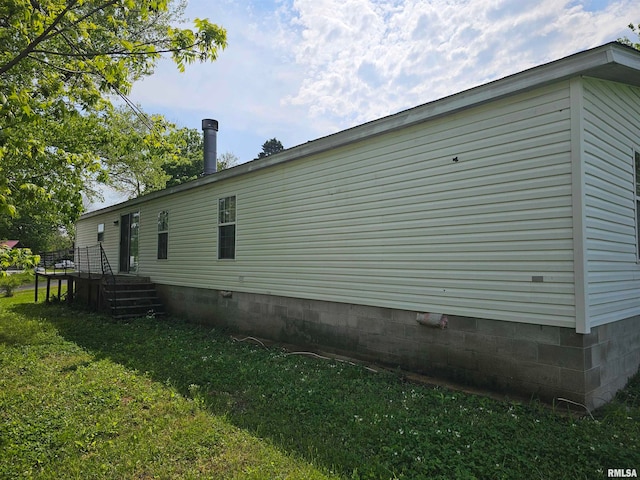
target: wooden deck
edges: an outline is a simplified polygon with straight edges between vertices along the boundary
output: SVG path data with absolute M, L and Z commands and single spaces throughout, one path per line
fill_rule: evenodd
M 154 315 L 164 315 L 165 311 L 156 291 L 155 286 L 148 277 L 143 277 L 128 275 L 119 275 L 106 277 L 102 274 L 90 274 L 71 271 L 67 272 L 60 272 L 36 273 L 35 284 L 35 303 L 39 300 L 38 284 L 41 277 L 46 280 L 46 293 L 45 302 L 50 303 L 52 292 L 52 283 L 57 283 L 57 299 L 61 298 L 63 281 L 67 283 L 67 291 L 66 302 L 83 304 L 93 310 L 107 311 L 115 318 L 127 318 L 148 315 L 150 311 Z M 110 278 L 111 282 L 104 283 L 105 278 Z
M 45 301 L 49 304 L 51 293 L 51 283 L 57 281 L 57 295 L 60 299 L 63 279 L 67 284 L 67 300 L 70 304 L 73 300 L 74 288 L 74 280 L 71 273 L 44 273 L 36 272 L 35 277 L 34 301 L 37 303 L 39 298 L 39 279 L 43 277 L 46 281 L 46 294 Z
M 51 284 L 57 282 L 57 298 L 60 299 L 62 291 L 62 284 L 65 280 L 67 287 L 67 293 L 66 302 L 73 303 L 76 296 L 76 286 L 79 281 L 84 281 L 98 285 L 102 278 L 102 274 L 85 274 L 73 271 L 68 272 L 50 272 L 44 273 L 40 272 L 36 272 L 35 277 L 34 301 L 37 303 L 39 299 L 39 281 L 42 277 L 46 282 L 46 291 L 45 302 L 49 303 L 51 300 Z

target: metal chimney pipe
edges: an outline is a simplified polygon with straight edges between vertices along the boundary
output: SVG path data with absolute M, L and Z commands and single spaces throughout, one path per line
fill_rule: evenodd
M 217 170 L 217 141 L 218 121 L 211 119 L 202 119 L 202 127 L 204 139 L 204 168 L 203 175 L 215 174 Z

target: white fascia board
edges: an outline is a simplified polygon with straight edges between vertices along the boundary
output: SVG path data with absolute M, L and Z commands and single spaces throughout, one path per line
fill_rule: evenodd
M 264 158 L 251 161 L 180 185 L 155 192 L 109 207 L 84 214 L 81 219 L 131 206 L 157 198 L 206 185 L 283 163 L 310 156 L 357 142 L 382 134 L 391 132 L 522 92 L 576 76 L 593 76 L 599 78 L 614 79 L 620 76 L 622 80 L 638 77 L 640 80 L 640 53 L 631 48 L 614 42 L 511 75 L 456 94 L 314 140 L 291 148 Z M 624 67 L 611 71 L 613 66 Z
M 619 64 L 619 65 L 636 70 L 640 70 L 640 57 L 637 50 L 629 47 L 623 47 L 614 43 L 608 51 L 608 53 L 611 57 L 611 63 Z M 636 74 L 636 85 L 640 83 L 640 79 Z

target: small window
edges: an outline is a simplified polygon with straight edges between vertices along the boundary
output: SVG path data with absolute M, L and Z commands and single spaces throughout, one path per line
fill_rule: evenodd
M 235 259 L 236 216 L 236 196 L 230 196 L 219 199 L 218 220 L 218 259 Z
M 168 259 L 168 211 L 161 211 L 158 215 L 158 233 L 157 256 L 158 259 Z
M 635 176 L 635 197 L 636 219 L 636 237 L 637 257 L 640 261 L 640 150 L 636 150 L 634 153 L 635 159 L 634 158 Z
M 103 242 L 104 240 L 104 236 L 105 224 L 103 223 L 97 225 L 97 241 L 99 242 Z

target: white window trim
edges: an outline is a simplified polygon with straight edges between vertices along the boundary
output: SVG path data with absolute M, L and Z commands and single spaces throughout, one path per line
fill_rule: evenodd
M 156 239 L 158 248 L 159 244 L 159 237 L 161 233 L 166 233 L 167 239 L 167 250 L 165 258 L 158 258 L 158 251 L 156 251 L 156 260 L 164 261 L 168 260 L 168 247 L 169 229 L 168 222 L 169 214 L 169 210 L 162 210 L 158 212 L 157 219 L 157 229 L 158 227 Z M 166 214 L 167 221 L 166 229 L 160 231 L 160 226 L 159 222 L 161 214 Z
M 216 231 L 217 235 L 216 256 L 217 260 L 227 262 L 236 260 L 237 242 L 237 219 L 238 217 L 237 212 L 238 198 L 236 194 L 232 194 L 219 197 L 217 203 L 217 226 Z M 234 233 L 234 253 L 233 258 L 220 258 L 220 227 L 225 226 L 229 226 L 231 225 L 235 226 Z M 234 216 L 234 221 L 230 222 L 221 222 L 220 215 L 220 200 L 226 199 L 232 197 L 235 199 Z

